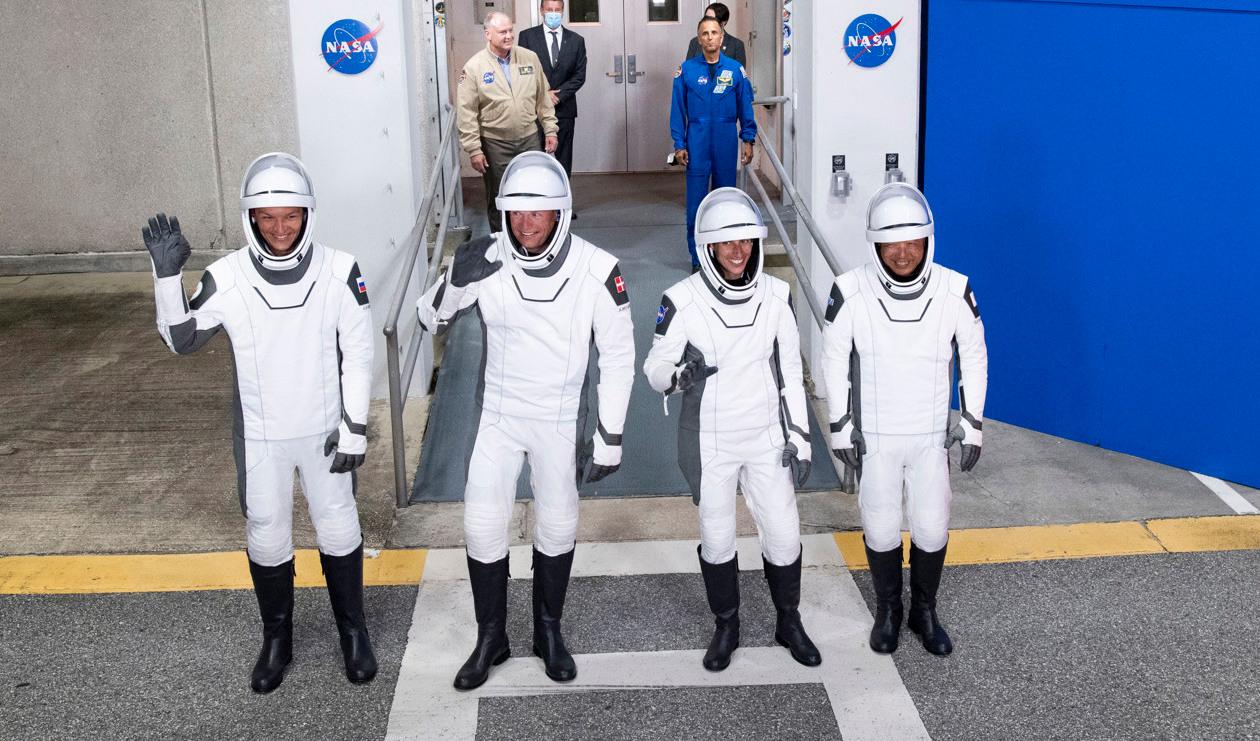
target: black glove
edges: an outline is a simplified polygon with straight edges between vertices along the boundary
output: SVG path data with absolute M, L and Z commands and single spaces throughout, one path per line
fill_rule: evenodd
M 179 275 L 191 252 L 191 246 L 183 235 L 177 217 L 172 217 L 168 220 L 164 213 L 160 213 L 148 220 L 148 226 L 142 228 L 142 237 L 153 262 L 155 273 L 158 278 L 165 278 Z
M 848 447 L 840 447 L 833 449 L 833 453 L 841 460 L 846 467 L 854 470 L 855 475 L 861 464 L 861 460 L 866 453 L 866 448 L 863 434 L 853 423 L 850 415 L 846 414 L 831 427 L 834 431 L 838 425 L 840 430 L 833 433 L 833 439 L 847 440 L 852 445 Z
M 330 473 L 349 473 L 362 465 L 365 459 L 365 454 L 350 454 L 337 452 L 330 467 Z M 334 430 L 326 440 L 324 448 L 324 455 L 328 456 L 337 450 L 340 437 L 338 430 Z
M 782 465 L 789 469 L 796 488 L 804 487 L 811 470 L 811 460 L 801 460 L 798 456 L 799 452 L 795 444 L 788 442 L 782 453 Z
M 575 458 L 576 466 L 576 485 L 580 487 L 584 481 L 586 469 L 588 465 L 593 459 L 593 451 L 594 445 L 593 440 L 588 440 L 580 445 L 577 450 Z
M 965 417 L 959 420 L 947 435 L 944 445 L 947 449 L 957 442 L 961 442 L 960 471 L 969 472 L 976 464 L 980 456 L 982 436 L 979 421 L 974 424 Z
M 618 470 L 621 464 L 609 465 L 592 464 L 589 471 L 586 476 L 585 482 L 590 483 L 599 481 Z
M 481 280 L 497 272 L 503 266 L 501 261 L 489 262 L 485 257 L 485 251 L 486 243 L 479 240 L 465 244 L 456 250 L 450 270 L 451 285 L 460 288 Z
M 677 389 L 684 392 L 690 390 L 700 379 L 709 377 L 718 371 L 718 367 L 705 365 L 702 359 L 694 358 L 687 361 L 681 369 L 676 371 L 674 382 Z

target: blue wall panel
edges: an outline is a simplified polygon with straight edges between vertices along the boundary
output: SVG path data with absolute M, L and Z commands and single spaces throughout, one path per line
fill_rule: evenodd
M 937 217 L 937 260 L 970 275 L 985 321 L 990 352 L 990 396 L 985 416 L 1255 486 L 1260 484 L 1260 396 L 1256 384 L 1260 355 L 1260 4 L 1235 0 L 1133 3 L 1047 2 L 1043 0 L 933 0 L 929 7 L 924 185 Z

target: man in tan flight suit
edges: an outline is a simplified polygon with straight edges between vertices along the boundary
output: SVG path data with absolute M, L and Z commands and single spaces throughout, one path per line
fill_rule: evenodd
M 473 168 L 483 174 L 487 195 L 487 215 L 492 232 L 502 230 L 500 213 L 494 204 L 504 170 L 516 154 L 541 148 L 553 154 L 557 146 L 558 125 L 541 62 L 534 52 L 514 45 L 513 21 L 503 12 L 493 11 L 486 15 L 483 27 L 488 46 L 471 57 L 461 70 L 458 87 L 458 123 L 461 146 L 470 157 Z

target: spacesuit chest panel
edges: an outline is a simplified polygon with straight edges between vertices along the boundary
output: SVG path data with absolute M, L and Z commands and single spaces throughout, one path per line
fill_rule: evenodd
M 854 341 L 861 363 L 862 422 L 866 430 L 883 434 L 925 434 L 943 429 L 949 401 L 949 370 L 952 357 L 951 334 L 945 329 L 945 318 L 950 304 L 947 284 L 940 270 L 934 270 L 922 294 L 910 300 L 895 299 L 882 288 L 873 265 L 864 270 L 861 295 L 862 315 L 855 324 Z
M 720 302 L 701 284 L 699 298 L 690 308 L 687 319 L 687 341 L 704 355 L 706 365 L 717 366 L 718 372 L 706 380 L 700 424 L 708 420 L 726 430 L 750 429 L 778 424 L 778 388 L 772 367 L 775 335 L 778 320 L 764 281 L 753 297 L 741 304 L 725 304 Z
M 576 393 L 568 390 L 576 384 L 579 389 L 586 372 L 593 321 L 592 281 L 585 279 L 591 251 L 575 240 L 563 267 L 552 276 L 537 277 L 511 266 L 494 274 L 480 290 L 478 301 L 487 330 L 486 382 L 483 403 L 487 410 L 509 415 L 530 418 L 573 418 L 577 415 Z
M 259 274 L 242 250 L 233 264 L 237 282 L 236 305 L 224 318 L 235 356 L 245 435 L 248 439 L 287 439 L 323 433 L 335 426 L 340 406 L 337 360 L 335 302 L 330 302 L 330 261 L 327 252 L 317 248 L 312 255 L 313 262 L 301 280 L 289 285 L 274 285 Z

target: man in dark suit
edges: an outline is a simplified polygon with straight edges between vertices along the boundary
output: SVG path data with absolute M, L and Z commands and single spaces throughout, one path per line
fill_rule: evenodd
M 520 31 L 519 45 L 536 53 L 540 59 L 547 79 L 559 126 L 558 144 L 555 154 L 568 176 L 572 174 L 573 133 L 577 114 L 576 93 L 585 83 L 587 60 L 584 38 L 563 26 L 564 0 L 542 0 L 540 7 L 544 22 L 540 25 Z
M 724 3 L 714 2 L 707 6 L 704 17 L 715 18 L 722 28 L 724 35 L 720 53 L 733 59 L 741 65 L 747 66 L 745 47 L 739 38 L 725 34 L 725 29 L 730 17 L 730 11 Z M 701 54 L 701 48 L 697 37 L 692 37 L 685 58 L 689 59 Z

